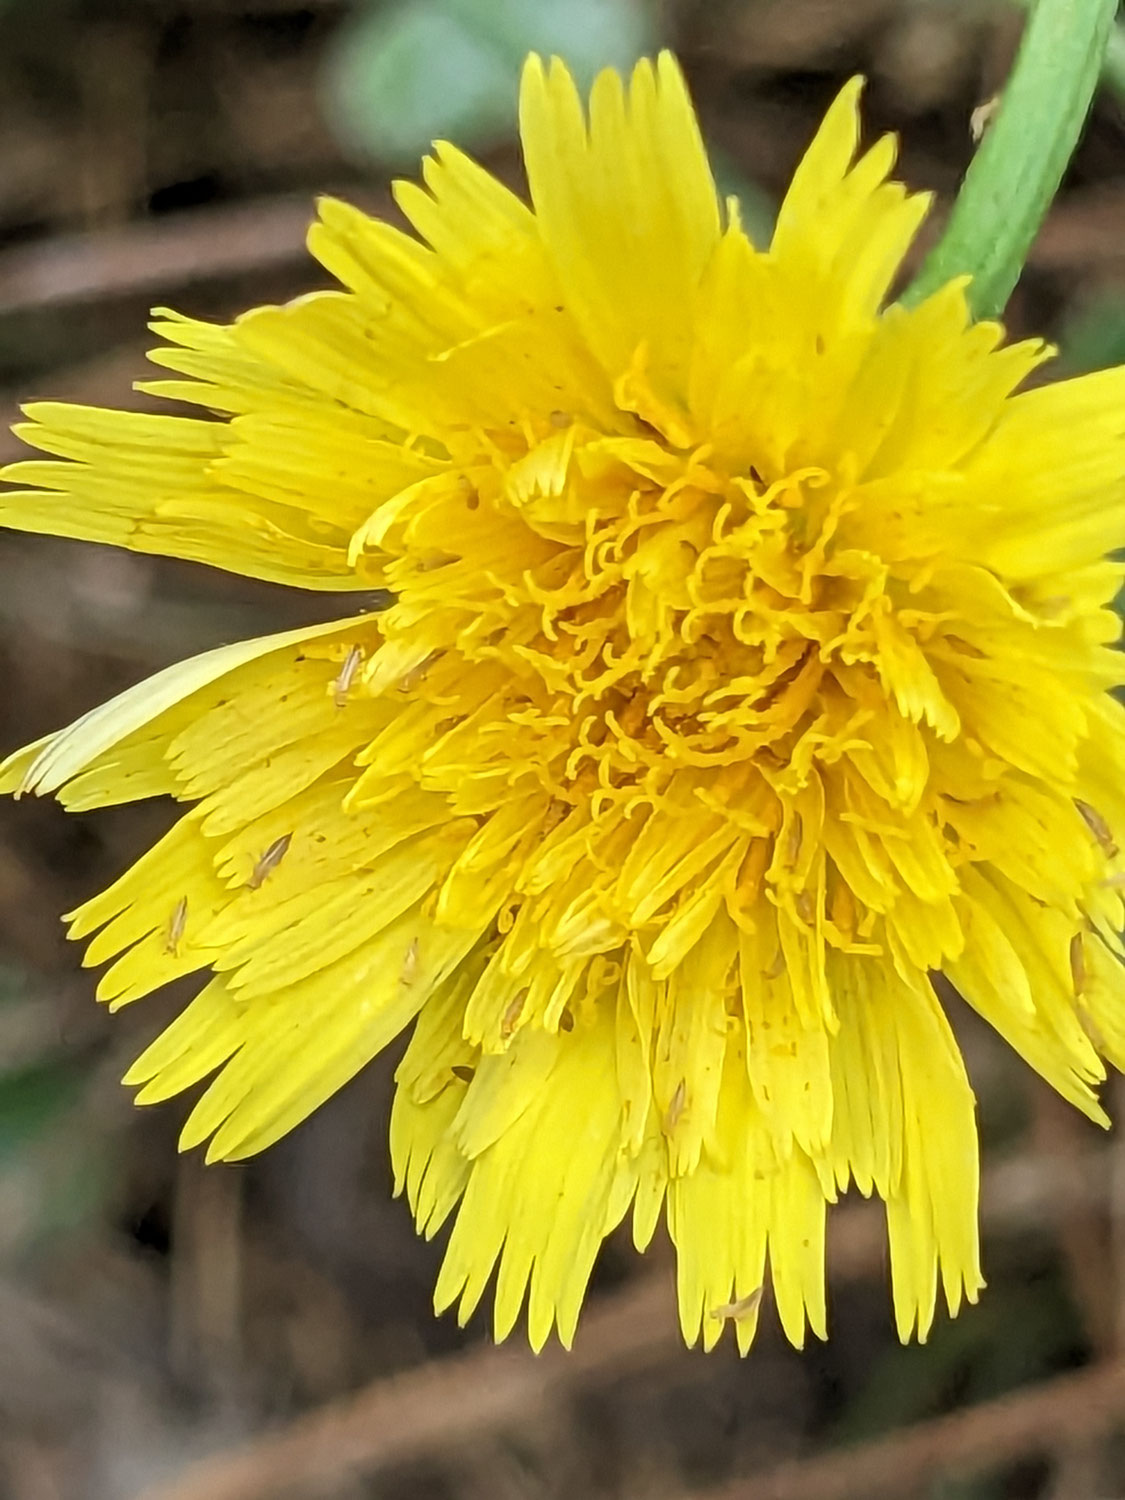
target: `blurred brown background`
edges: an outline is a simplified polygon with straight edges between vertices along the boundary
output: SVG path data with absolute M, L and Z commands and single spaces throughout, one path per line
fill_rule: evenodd
M 394 1057 L 385 1059 L 261 1161 L 206 1170 L 173 1148 L 183 1103 L 137 1112 L 116 1079 L 184 997 L 151 998 L 110 1021 L 61 936 L 58 914 L 107 882 L 170 822 L 169 808 L 149 805 L 67 819 L 54 805 L 0 805 L 0 1500 L 360 1500 L 573 1500 L 825 1500 L 882 1496 L 978 1500 L 1111 1500 L 1125 1485 L 1125 1151 L 1066 1110 L 958 1008 L 954 1012 L 982 1103 L 986 1293 L 980 1307 L 939 1324 L 925 1349 L 894 1340 L 879 1212 L 850 1199 L 830 1228 L 832 1342 L 798 1353 L 785 1346 L 768 1311 L 751 1358 L 684 1351 L 678 1342 L 667 1246 L 638 1261 L 623 1238 L 605 1250 L 573 1356 L 492 1348 L 483 1315 L 463 1333 L 428 1310 L 440 1247 L 417 1242 L 404 1206 L 389 1199 L 385 1127 Z M 312 196 L 329 189 L 388 213 L 387 180 L 435 132 L 455 134 L 513 182 L 520 169 L 509 126 L 517 56 L 527 46 L 574 48 L 588 65 L 662 42 L 681 55 L 724 179 L 761 229 L 834 89 L 855 70 L 868 74 L 867 126 L 902 132 L 902 173 L 947 203 L 971 155 L 970 114 L 1001 86 L 1020 31 L 1019 9 L 993 0 L 541 0 L 2 0 L 0 10 L 0 458 L 20 453 L 6 429 L 29 394 L 136 404 L 151 304 L 217 317 L 324 283 L 302 249 Z M 166 663 L 223 641 L 327 615 L 339 605 L 173 564 L 45 539 L 0 535 L 0 749 L 39 735 Z M 1073 371 L 1119 361 L 1125 353 L 1125 87 L 1119 46 L 1082 147 L 1010 310 L 1013 329 L 1056 337 Z

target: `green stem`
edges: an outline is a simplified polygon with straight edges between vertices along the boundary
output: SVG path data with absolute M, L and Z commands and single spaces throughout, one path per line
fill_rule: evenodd
M 1119 0 L 1036 0 L 998 112 L 966 174 L 943 235 L 901 300 L 914 305 L 957 275 L 971 275 L 968 299 L 975 317 L 999 316 L 1019 279 L 1028 251 L 1053 199 L 1081 133 L 1097 84 Z

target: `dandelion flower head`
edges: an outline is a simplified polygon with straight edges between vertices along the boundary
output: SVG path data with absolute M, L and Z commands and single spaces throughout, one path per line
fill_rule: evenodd
M 5 524 L 185 558 L 305 590 L 390 592 L 390 607 L 216 650 L 168 670 L 6 762 L 5 789 L 57 794 L 72 809 L 167 795 L 189 804 L 166 838 L 70 920 L 112 1008 L 195 973 L 200 991 L 126 1075 L 147 1103 L 205 1083 L 182 1134 L 214 1159 L 242 1159 L 283 1136 L 411 1025 L 389 1129 L 395 1174 L 425 1235 L 453 1220 L 435 1299 L 469 1317 L 494 1274 L 497 1337 L 526 1309 L 531 1342 L 571 1339 L 599 1245 L 626 1216 L 642 1249 L 664 1219 L 675 1247 L 683 1334 L 710 1347 L 728 1327 L 747 1349 L 766 1282 L 788 1338 L 825 1333 L 824 1242 L 827 1207 L 850 1186 L 885 1201 L 897 1328 L 926 1336 L 940 1289 L 952 1312 L 980 1290 L 974 1097 L 940 997 L 954 989 L 1065 1097 L 1097 1119 L 1102 1060 L 1125 1061 L 1120 950 L 1125 717 L 1109 691 L 1125 680 L 1113 611 L 1125 501 L 1121 371 L 1016 392 L 1049 351 L 969 318 L 962 281 L 910 309 L 886 302 L 928 202 L 892 181 L 893 140 L 858 150 L 858 82 L 841 91 L 796 172 L 768 248 L 756 247 L 715 188 L 681 74 L 669 56 L 597 78 L 587 106 L 560 62 L 526 64 L 520 114 L 531 205 L 444 143 L 396 196 L 411 233 L 326 200 L 308 243 L 340 288 L 249 312 L 227 327 L 160 312 L 153 393 L 201 409 L 196 415 L 129 414 L 40 402 L 19 431 L 46 456 L 6 470 Z

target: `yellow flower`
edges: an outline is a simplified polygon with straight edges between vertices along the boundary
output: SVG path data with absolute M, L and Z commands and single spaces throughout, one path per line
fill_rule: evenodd
M 825 1207 L 850 1185 L 885 1199 L 898 1329 L 927 1335 L 940 1282 L 951 1311 L 980 1290 L 974 1097 L 931 977 L 939 971 L 1063 1095 L 1096 1119 L 1100 1056 L 1125 1061 L 1119 838 L 1125 830 L 1125 714 L 1107 691 L 1125 679 L 1111 604 L 1124 570 L 1103 556 L 1124 540 L 1122 371 L 1012 394 L 1048 351 L 969 320 L 960 282 L 911 311 L 882 305 L 927 204 L 890 181 L 891 139 L 857 157 L 859 82 L 843 89 L 797 171 L 768 251 L 756 249 L 716 193 L 680 72 L 665 56 L 595 82 L 587 114 L 564 67 L 527 63 L 520 120 L 533 209 L 446 144 L 396 196 L 418 239 L 327 200 L 310 249 L 344 287 L 214 326 L 162 312 L 155 393 L 205 408 L 197 419 L 36 404 L 22 435 L 54 458 L 13 466 L 6 524 L 173 555 L 304 588 L 393 591 L 391 608 L 214 651 L 161 674 L 6 762 L 5 789 L 57 794 L 72 809 L 167 794 L 193 805 L 153 851 L 70 920 L 113 1008 L 183 975 L 211 971 L 199 994 L 126 1076 L 148 1103 L 212 1078 L 188 1117 L 182 1144 L 228 1160 L 257 1152 L 297 1124 L 412 1022 L 389 1133 L 397 1181 L 427 1236 L 457 1211 L 435 1299 L 469 1316 L 496 1268 L 495 1333 L 509 1332 L 527 1294 L 530 1340 L 571 1339 L 599 1244 L 628 1213 L 642 1249 L 664 1213 L 677 1253 L 682 1330 L 710 1347 L 729 1324 L 748 1348 L 767 1267 L 786 1334 L 825 1333 Z

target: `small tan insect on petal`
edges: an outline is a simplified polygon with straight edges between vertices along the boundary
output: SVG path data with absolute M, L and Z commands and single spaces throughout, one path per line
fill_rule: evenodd
M 759 1286 L 748 1294 L 740 1298 L 711 1310 L 710 1318 L 721 1321 L 741 1321 L 757 1313 L 763 1294 L 763 1287 Z
M 540 826 L 540 837 L 544 838 L 562 823 L 571 810 L 568 804 L 554 798 L 548 805 Z
M 345 658 L 338 675 L 333 683 L 334 704 L 337 709 L 343 709 L 346 705 L 349 693 L 362 662 L 364 654 L 363 649 L 358 645 L 352 645 Z
M 417 936 L 412 939 L 405 952 L 400 975 L 400 983 L 405 986 L 413 985 L 417 972 L 419 951 L 419 940 Z
M 410 692 L 423 682 L 431 668 L 441 655 L 441 651 L 432 651 L 429 655 L 403 675 L 398 684 L 399 690 L 403 692 Z
M 664 1134 L 670 1136 L 673 1132 L 683 1113 L 686 1102 L 686 1079 L 681 1078 L 675 1089 L 664 1116 L 663 1125 Z
M 500 1031 L 501 1039 L 507 1040 L 514 1034 L 525 1004 L 529 992 L 527 986 L 519 991 L 507 1007 L 501 1020 Z
M 835 887 L 831 897 L 830 908 L 831 921 L 847 942 L 854 936 L 856 921 L 855 902 L 850 890 L 845 884 L 841 883 Z
M 164 950 L 167 955 L 173 957 L 179 957 L 179 947 L 185 931 L 188 912 L 188 901 L 186 897 L 182 897 L 177 903 L 173 911 L 169 925 Z
M 971 112 L 969 122 L 971 139 L 975 145 L 979 145 L 998 112 L 1001 104 L 1001 96 L 997 94 L 975 107 Z
M 800 818 L 794 816 L 786 838 L 784 853 L 784 862 L 787 867 L 794 868 L 797 864 L 800 855 L 803 842 L 803 824 Z
M 256 890 L 260 888 L 272 872 L 280 865 L 292 841 L 292 833 L 287 833 L 274 840 L 263 852 L 256 863 L 247 884 L 249 889 Z
M 1075 799 L 1075 805 L 1087 826 L 1099 845 L 1106 858 L 1111 859 L 1118 854 L 1119 848 L 1106 821 L 1099 811 L 1089 804 L 1079 799 Z
M 1072 936 L 1069 947 L 1069 960 L 1074 994 L 1077 999 L 1085 993 L 1088 975 L 1086 960 L 1083 934 L 1079 932 Z

